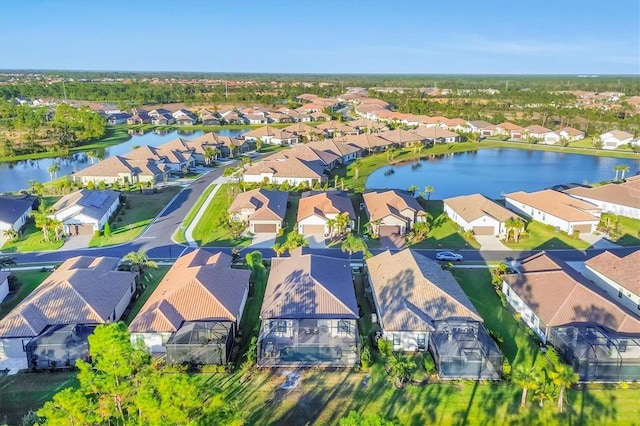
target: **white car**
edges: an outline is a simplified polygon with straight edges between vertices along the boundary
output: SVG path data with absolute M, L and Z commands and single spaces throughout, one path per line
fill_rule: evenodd
M 460 254 L 446 251 L 444 252 L 439 252 L 435 255 L 437 260 L 450 261 L 463 261 L 463 256 Z

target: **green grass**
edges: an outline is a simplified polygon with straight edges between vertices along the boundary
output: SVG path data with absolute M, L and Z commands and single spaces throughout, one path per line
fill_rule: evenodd
M 248 246 L 251 241 L 251 238 L 241 237 L 234 239 L 226 226 L 220 226 L 219 223 L 223 220 L 222 217 L 226 220 L 227 210 L 231 202 L 227 193 L 227 185 L 221 185 L 193 230 L 193 237 L 199 246 L 206 246 L 227 247 L 231 246 L 242 247 Z
M 62 247 L 65 241 L 60 241 L 46 242 L 40 229 L 36 228 L 33 222 L 27 223 L 27 225 L 21 237 L 16 241 L 12 241 L 6 242 L 2 249 L 3 253 L 21 253 L 39 251 L 49 251 L 56 250 Z
M 286 241 L 287 234 L 291 232 L 295 229 L 297 222 L 297 216 L 299 203 L 301 198 L 299 193 L 291 193 L 290 191 L 288 198 L 287 205 L 287 209 L 285 214 L 285 218 L 283 224 L 283 234 L 276 239 L 276 243 L 280 244 Z
M 129 325 L 157 287 L 171 267 L 169 266 L 158 266 L 157 270 L 152 268 L 146 270 L 142 280 L 145 286 L 145 290 L 134 303 L 127 315 L 123 320 Z
M 30 410 L 36 411 L 43 406 L 45 402 L 51 399 L 55 393 L 65 388 L 78 386 L 75 372 L 57 372 L 55 373 L 25 373 L 3 377 L 0 377 L 0 424 L 17 425 L 22 424 L 22 419 Z
M 16 278 L 18 283 L 14 295 L 0 304 L 0 319 L 4 318 L 10 311 L 14 308 L 51 274 L 51 272 L 43 272 L 38 269 L 34 270 L 26 270 L 12 271 L 11 274 Z
M 125 193 L 126 202 L 131 208 L 121 208 L 116 218 L 111 221 L 111 235 L 107 236 L 102 235 L 98 237 L 93 237 L 89 243 L 89 247 L 101 247 L 118 244 L 130 241 L 138 237 L 140 234 L 153 220 L 175 195 L 180 191 L 179 187 L 170 186 L 162 189 L 155 193 L 141 193 L 135 192 Z
M 622 233 L 621 237 L 613 242 L 616 244 L 624 246 L 633 246 L 640 245 L 640 220 L 621 216 L 618 216 L 620 223 L 622 226 Z
M 185 231 L 189 227 L 195 216 L 202 206 L 209 195 L 214 189 L 216 186 L 216 184 L 212 184 L 207 187 L 199 198 L 196 203 L 187 215 L 178 229 L 174 235 L 174 239 L 177 243 L 182 244 L 186 244 L 186 240 Z
M 584 250 L 590 247 L 590 243 L 578 238 L 573 238 L 569 236 L 564 232 L 560 231 L 556 231 L 554 226 L 546 225 L 536 221 L 529 221 L 526 226 L 527 236 L 522 236 L 516 244 L 512 241 L 503 243 L 508 247 L 513 250 L 569 249 Z
M 411 245 L 411 248 L 438 249 L 467 249 L 472 248 L 479 249 L 480 245 L 477 241 L 465 238 L 459 231 L 459 226 L 448 217 L 444 211 L 444 203 L 440 200 L 424 200 L 419 197 L 419 201 L 427 213 L 433 217 L 432 228 L 424 241 Z

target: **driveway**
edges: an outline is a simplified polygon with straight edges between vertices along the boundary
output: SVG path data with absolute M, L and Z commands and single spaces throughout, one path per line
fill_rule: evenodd
M 93 235 L 89 234 L 82 234 L 80 235 L 76 235 L 68 237 L 63 246 L 58 250 L 73 250 L 84 249 L 89 247 L 90 240 L 92 239 Z
M 252 242 L 249 247 L 254 248 L 270 248 L 276 243 L 277 234 L 273 233 L 259 233 L 253 235 Z
M 597 249 L 608 249 L 619 248 L 621 247 L 613 243 L 609 240 L 602 234 L 595 235 L 591 233 L 581 233 L 579 238 L 591 244 L 590 248 Z
M 324 235 L 319 234 L 317 235 L 310 235 L 306 237 L 308 242 L 309 242 L 309 248 L 326 248 L 325 238 Z
M 492 235 L 476 235 L 475 237 L 478 242 L 481 246 L 481 250 L 497 250 L 501 251 L 506 250 L 511 250 L 502 243 L 500 239 Z
M 404 236 L 398 234 L 394 234 L 390 236 L 383 236 L 379 238 L 380 243 L 380 247 L 384 249 L 402 249 L 405 245 L 405 240 Z

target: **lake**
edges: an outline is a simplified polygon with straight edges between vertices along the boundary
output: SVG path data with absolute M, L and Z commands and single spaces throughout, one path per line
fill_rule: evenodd
M 385 175 L 390 166 L 385 166 L 370 175 L 365 184 L 366 188 L 382 189 L 387 188 L 407 189 L 412 185 L 418 185 L 418 192 L 423 191 L 426 185 L 431 185 L 435 190 L 431 195 L 431 199 L 442 199 L 455 196 L 480 193 L 492 199 L 504 198 L 504 194 L 521 190 L 529 192 L 541 190 L 555 185 L 571 183 L 590 184 L 615 178 L 614 166 L 625 163 L 630 169 L 626 176 L 635 175 L 640 169 L 640 160 L 626 159 L 554 152 L 500 148 L 493 148 L 426 158 L 418 161 L 393 166 L 394 173 Z
M 86 152 L 78 152 L 66 157 L 48 158 L 36 160 L 27 160 L 0 163 L 0 193 L 17 191 L 28 188 L 28 180 L 34 180 L 45 183 L 51 179 L 47 169 L 56 162 L 61 167 L 57 176 L 64 176 L 81 170 L 98 161 L 89 157 Z M 176 130 L 169 132 L 149 132 L 142 135 L 133 135 L 128 141 L 100 150 L 104 159 L 114 155 L 122 155 L 131 151 L 132 147 L 138 145 L 157 146 L 176 138 L 193 139 L 203 134 L 203 131 L 191 131 Z M 235 137 L 251 129 L 243 129 L 232 130 L 226 129 L 220 129 L 215 132 L 224 136 Z

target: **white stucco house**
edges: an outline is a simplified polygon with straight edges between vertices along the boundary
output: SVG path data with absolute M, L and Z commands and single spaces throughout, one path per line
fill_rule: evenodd
M 637 250 L 625 256 L 619 256 L 611 252 L 606 251 L 590 259 L 585 262 L 585 276 L 602 289 L 612 298 L 617 300 L 623 306 L 640 316 L 640 275 L 637 270 L 640 265 L 640 250 Z
M 476 235 L 491 235 L 503 238 L 506 236 L 507 230 L 505 223 L 508 219 L 518 216 L 514 213 L 492 200 L 480 194 L 469 195 L 449 198 L 444 200 L 444 210 L 447 215 L 465 231 L 471 231 Z
M 349 217 L 347 229 L 353 229 L 356 216 L 351 200 L 344 193 L 336 192 L 313 191 L 302 194 L 298 207 L 297 219 L 298 223 L 298 232 L 306 237 L 316 235 L 329 236 L 332 230 L 329 224 L 329 220 L 335 220 L 338 215 L 345 214 Z
M 640 219 L 640 175 L 628 177 L 624 182 L 614 182 L 607 184 L 590 188 L 581 187 L 577 187 L 566 190 L 565 193 L 571 196 L 598 206 L 602 211 L 636 219 Z
M 105 224 L 118 208 L 120 201 L 120 193 L 112 190 L 101 190 L 103 191 L 82 189 L 67 195 L 58 200 L 52 207 L 53 213 L 51 216 L 63 222 L 65 229 L 65 233 L 69 235 L 90 234 L 103 229 Z
M 634 142 L 634 138 L 632 134 L 622 131 L 618 130 L 614 130 L 600 135 L 600 139 L 602 142 L 602 149 L 616 149 L 620 147 Z
M 33 204 L 33 199 L 29 198 L 0 197 L 0 232 L 3 232 L 12 229 L 19 232 L 26 223 L 32 210 Z

